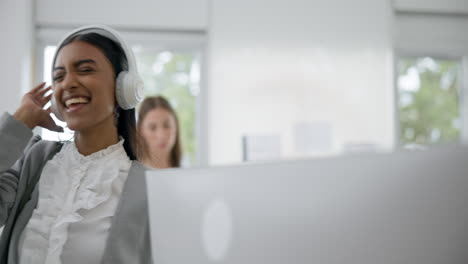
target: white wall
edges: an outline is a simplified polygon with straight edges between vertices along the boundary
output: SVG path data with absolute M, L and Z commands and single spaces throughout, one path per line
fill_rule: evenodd
M 315 1 L 301 0 L 281 1 L 277 0 L 237 1 L 218 0 L 213 2 L 209 33 L 209 80 L 209 114 L 210 164 L 236 163 L 241 160 L 241 135 L 246 134 L 264 134 L 273 133 L 281 135 L 284 156 L 293 157 L 298 155 L 294 147 L 293 128 L 297 122 L 328 122 L 333 128 L 333 152 L 341 151 L 344 145 L 351 143 L 372 143 L 384 148 L 392 147 L 394 140 L 394 115 L 392 33 L 393 13 L 390 1 L 382 0 L 366 0 L 348 1 L 332 0 Z
M 74 27 L 80 25 L 87 24 L 100 23 L 122 28 L 152 29 L 175 30 L 206 30 L 207 24 L 208 0 L 134 0 L 130 1 L 126 0 L 101 0 L 97 1 L 91 0 L 72 1 L 54 0 L 36 0 L 37 12 L 36 23 L 41 26 L 67 26 Z
M 33 10 L 32 1 L 28 0 L 4 0 L 0 2 L 0 34 L 1 38 L 0 47 L 0 78 L 1 82 L 0 95 L 0 113 L 6 111 L 13 113 L 19 104 L 22 93 L 31 89 L 33 54 L 34 41 L 33 38 Z

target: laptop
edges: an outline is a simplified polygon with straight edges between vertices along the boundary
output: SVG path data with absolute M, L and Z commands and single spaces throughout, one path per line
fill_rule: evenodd
M 468 264 L 468 149 L 464 147 L 450 147 L 425 151 L 407 151 L 385 154 L 359 154 L 329 158 L 206 168 L 155 170 L 147 173 L 147 183 L 153 262 L 159 264 L 188 263 L 192 264 L 213 263 L 238 264 L 242 263 L 263 264 L 307 263 L 334 264 L 354 263 L 359 264 Z

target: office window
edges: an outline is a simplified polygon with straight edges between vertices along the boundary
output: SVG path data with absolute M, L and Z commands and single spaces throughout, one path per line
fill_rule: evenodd
M 398 60 L 398 80 L 397 85 L 398 89 L 399 131 L 401 145 L 427 145 L 459 141 L 461 132 L 460 79 L 460 60 L 439 59 L 430 57 L 405 57 Z
M 145 96 L 150 96 L 161 95 L 167 98 L 175 110 L 178 116 L 180 128 L 180 135 L 185 157 L 184 161 L 194 165 L 197 145 L 195 136 L 197 115 L 196 106 L 197 100 L 200 90 L 200 52 L 192 51 L 159 50 L 150 47 L 134 46 L 133 48 L 138 64 L 138 68 L 145 85 Z

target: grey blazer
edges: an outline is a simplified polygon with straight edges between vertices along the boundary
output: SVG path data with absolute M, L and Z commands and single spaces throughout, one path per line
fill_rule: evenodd
M 37 184 L 34 184 L 34 179 L 38 179 L 46 162 L 52 158 L 61 149 L 62 143 L 41 140 L 39 136 L 33 136 L 32 131 L 9 114 L 5 113 L 0 118 L 0 226 L 4 227 L 0 241 L 0 263 L 18 264 L 18 246 L 19 238 L 37 205 L 38 199 L 38 191 Z M 105 251 L 101 263 L 105 264 L 132 263 L 152 263 L 146 195 L 145 167 L 138 162 L 133 161 L 110 229 Z

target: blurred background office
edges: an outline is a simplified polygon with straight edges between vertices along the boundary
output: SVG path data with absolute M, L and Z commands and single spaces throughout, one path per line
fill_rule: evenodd
M 146 96 L 165 95 L 176 110 L 180 121 L 184 155 L 196 166 L 233 164 L 245 161 L 289 159 L 335 155 L 359 151 L 391 151 L 401 147 L 421 146 L 464 141 L 468 138 L 468 105 L 466 98 L 468 74 L 468 1 L 462 0 L 225 0 L 103 0 L 99 1 L 19 0 L 0 0 L 0 78 L 1 82 L 0 111 L 14 112 L 23 93 L 42 80 L 50 81 L 50 64 L 55 45 L 64 33 L 78 26 L 95 23 L 106 24 L 119 30 L 132 46 L 137 58 L 139 70 L 145 82 Z M 35 130 L 45 138 L 54 140 L 71 138 L 70 134 L 57 135 L 44 130 Z

